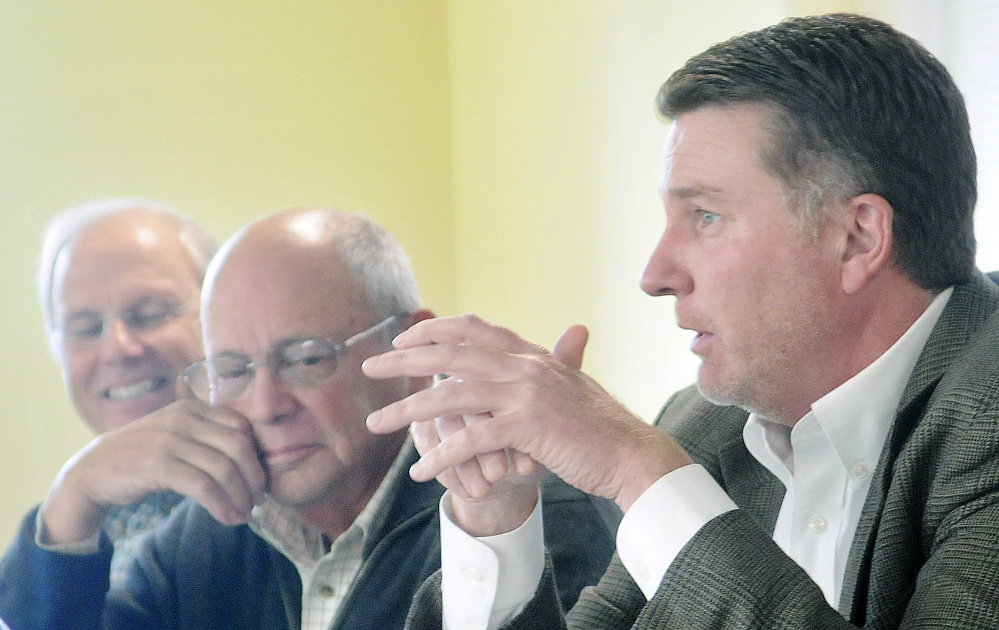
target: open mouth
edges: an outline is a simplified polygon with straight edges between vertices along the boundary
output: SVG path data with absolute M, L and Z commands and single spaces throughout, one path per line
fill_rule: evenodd
M 698 354 L 703 351 L 704 344 L 713 336 L 710 333 L 695 331 L 695 334 L 690 344 L 690 350 L 696 354 Z
M 126 401 L 141 397 L 160 390 L 167 384 L 168 380 L 166 377 L 157 377 L 118 387 L 114 387 L 104 390 L 101 395 L 105 398 L 114 401 Z

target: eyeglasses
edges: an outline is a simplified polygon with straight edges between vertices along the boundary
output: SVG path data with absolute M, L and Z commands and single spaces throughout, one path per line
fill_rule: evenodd
M 306 338 L 287 341 L 263 353 L 264 361 L 253 361 L 249 355 L 227 354 L 193 363 L 180 377 L 200 400 L 214 404 L 231 401 L 239 397 L 247 388 L 260 365 L 267 365 L 276 377 L 288 383 L 299 386 L 313 386 L 330 377 L 337 368 L 344 354 L 354 345 L 375 332 L 385 332 L 391 329 L 411 313 L 405 312 L 388 317 L 384 320 L 338 344 L 331 338 Z
M 116 316 L 89 310 L 75 312 L 55 329 L 65 340 L 76 343 L 88 343 L 98 341 L 106 334 L 112 321 L 119 320 L 135 335 L 155 330 L 174 320 L 187 308 L 177 301 L 153 297 L 144 297 L 127 308 Z

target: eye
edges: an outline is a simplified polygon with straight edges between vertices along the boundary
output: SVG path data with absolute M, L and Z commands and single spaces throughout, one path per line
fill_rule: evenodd
M 180 305 L 174 301 L 152 298 L 145 298 L 131 307 L 122 314 L 122 319 L 129 328 L 140 329 L 151 329 L 164 324 L 179 313 Z
M 237 379 L 248 375 L 250 371 L 248 358 L 236 356 L 221 356 L 215 358 L 208 362 L 207 369 L 212 379 Z
M 329 376 L 336 370 L 338 354 L 337 347 L 327 340 L 318 338 L 290 342 L 281 347 L 273 356 L 277 365 L 275 370 L 279 376 L 295 384 L 307 386 L 315 385 Z
M 94 340 L 102 337 L 104 326 L 104 319 L 96 315 L 85 314 L 83 315 L 77 315 L 69 319 L 62 327 L 62 329 L 67 337 L 78 340 Z
M 286 366 L 293 366 L 297 365 L 306 367 L 313 366 L 329 360 L 335 355 L 335 349 L 331 343 L 323 339 L 308 339 L 290 343 L 282 347 L 278 354 L 282 364 Z
M 699 224 L 704 227 L 714 224 L 720 217 L 719 215 L 711 211 L 699 209 L 695 212 L 697 212 Z

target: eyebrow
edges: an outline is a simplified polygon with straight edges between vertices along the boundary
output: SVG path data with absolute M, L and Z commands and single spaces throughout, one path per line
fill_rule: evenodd
M 706 186 L 688 186 L 683 187 L 663 189 L 661 186 L 660 191 L 662 197 L 667 197 L 678 200 L 687 200 L 700 197 L 715 198 L 721 195 L 722 190 L 718 188 Z
M 102 314 L 96 310 L 92 309 L 79 309 L 81 310 L 74 311 L 68 314 L 63 318 L 62 323 L 66 324 L 74 322 L 95 319 L 102 319 Z

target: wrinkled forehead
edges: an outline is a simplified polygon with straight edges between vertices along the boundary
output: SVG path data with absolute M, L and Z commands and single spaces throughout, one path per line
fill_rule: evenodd
M 202 319 L 205 345 L 209 355 L 221 352 L 252 353 L 267 349 L 290 339 L 304 337 L 346 337 L 374 322 L 375 315 L 364 288 L 337 257 L 303 248 L 278 247 L 262 244 L 257 248 L 242 247 L 228 251 L 206 281 L 202 302 Z
M 125 220 L 103 220 L 89 227 L 65 244 L 56 257 L 52 274 L 53 313 L 58 317 L 59 311 L 75 308 L 89 308 L 105 310 L 149 295 L 167 297 L 181 301 L 197 301 L 200 288 L 199 273 L 189 251 L 180 240 L 176 227 L 156 222 Z

